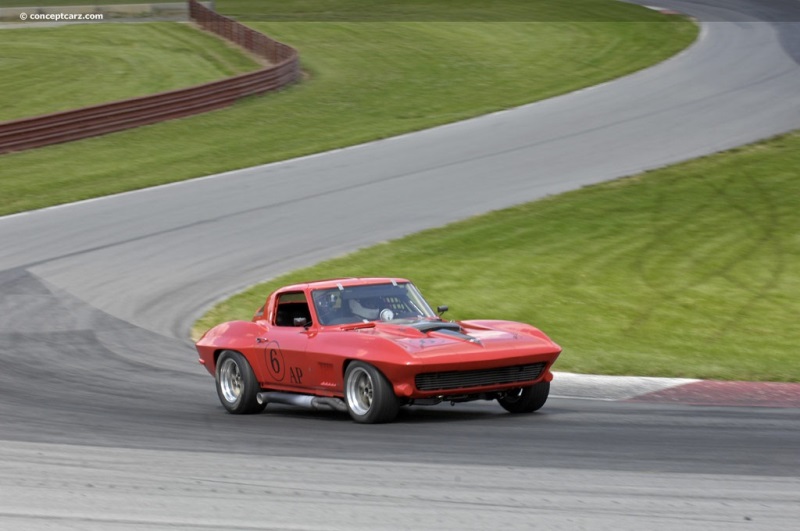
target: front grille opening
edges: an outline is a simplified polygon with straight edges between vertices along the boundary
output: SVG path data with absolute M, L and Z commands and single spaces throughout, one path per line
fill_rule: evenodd
M 546 365 L 545 361 L 539 363 L 496 368 L 465 371 L 454 371 L 417 374 L 415 381 L 417 389 L 425 391 L 449 390 L 463 388 L 468 388 L 530 381 L 539 378 Z

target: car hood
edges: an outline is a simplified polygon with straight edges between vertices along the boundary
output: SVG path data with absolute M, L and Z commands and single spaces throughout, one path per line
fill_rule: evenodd
M 360 328 L 360 332 L 377 336 L 390 341 L 401 347 L 410 355 L 416 358 L 452 355 L 463 355 L 472 352 L 482 355 L 492 352 L 510 353 L 514 352 L 525 353 L 548 352 L 561 351 L 559 347 L 543 334 L 539 336 L 526 333 L 512 326 L 504 327 L 502 322 L 490 325 L 485 322 L 452 322 L 432 320 L 423 320 L 406 323 L 386 323 L 382 322 L 370 323 L 370 327 Z

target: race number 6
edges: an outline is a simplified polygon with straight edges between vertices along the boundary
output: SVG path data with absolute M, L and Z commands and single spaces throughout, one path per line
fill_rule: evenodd
M 284 360 L 282 352 L 278 343 L 273 341 L 266 345 L 265 354 L 265 361 L 270 374 L 275 381 L 279 382 L 283 380 L 285 376 L 284 367 Z

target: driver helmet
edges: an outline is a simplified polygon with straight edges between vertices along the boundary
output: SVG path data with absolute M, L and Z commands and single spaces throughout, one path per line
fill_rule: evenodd
M 380 302 L 372 299 L 366 299 L 362 302 L 356 299 L 351 299 L 348 301 L 350 310 L 353 314 L 367 320 L 374 320 L 378 318 L 380 311 L 378 307 L 372 308 L 372 306 L 377 306 L 376 302 Z

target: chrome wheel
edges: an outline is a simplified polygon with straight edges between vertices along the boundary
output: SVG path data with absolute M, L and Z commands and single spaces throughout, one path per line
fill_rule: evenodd
M 242 375 L 238 365 L 231 357 L 224 360 L 219 370 L 219 380 L 220 390 L 225 400 L 230 403 L 235 403 L 242 394 L 244 384 Z
M 369 412 L 373 402 L 374 396 L 374 384 L 371 376 L 363 367 L 356 367 L 351 373 L 347 381 L 347 401 L 350 408 L 354 413 L 361 416 L 365 415 Z
M 229 412 L 235 414 L 247 414 L 258 413 L 265 408 L 267 404 L 258 404 L 257 395 L 261 389 L 250 364 L 245 356 L 238 352 L 230 350 L 225 350 L 220 355 L 217 361 L 215 376 L 217 394 L 224 408 Z
M 345 399 L 351 418 L 360 423 L 375 423 L 388 422 L 394 419 L 398 412 L 400 404 L 391 384 L 383 374 L 375 367 L 367 363 L 359 361 L 353 361 L 347 367 L 345 373 Z

